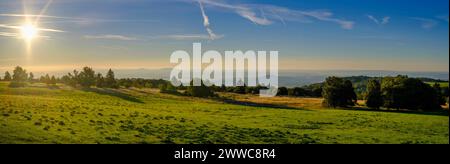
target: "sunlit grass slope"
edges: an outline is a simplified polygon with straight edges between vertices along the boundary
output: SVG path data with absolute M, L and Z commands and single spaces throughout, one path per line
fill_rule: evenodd
M 56 88 L 50 88 L 37 84 L 23 88 L 9 88 L 5 82 L 0 82 L 0 143 L 176 143 L 273 143 L 293 143 L 298 144 L 321 143 L 325 144 L 336 143 L 449 143 L 449 117 L 436 115 L 403 113 L 321 109 L 295 109 L 291 108 L 247 106 L 240 104 L 230 104 L 223 101 L 203 99 L 161 94 L 154 90 L 134 89 L 107 90 L 101 89 L 78 90 L 63 86 Z M 308 104 L 301 106 L 307 108 Z

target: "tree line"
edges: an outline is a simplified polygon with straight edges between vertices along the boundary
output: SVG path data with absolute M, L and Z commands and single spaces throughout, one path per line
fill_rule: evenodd
M 367 89 L 365 93 L 366 106 L 370 108 L 379 109 L 382 107 L 389 109 L 429 110 L 437 110 L 441 109 L 441 105 L 445 105 L 448 100 L 448 87 L 447 90 L 447 96 L 444 91 L 437 82 L 434 86 L 425 83 L 421 80 L 416 78 L 410 78 L 407 76 L 400 75 L 396 77 L 385 77 L 380 80 L 371 79 L 367 84 Z M 328 77 L 325 82 L 323 89 L 324 105 L 330 107 L 344 107 L 355 106 L 357 99 L 357 97 L 352 84 L 349 80 L 344 80 L 343 78 L 333 77 Z
M 162 93 L 180 94 L 197 97 L 216 97 L 215 92 L 227 92 L 241 94 L 259 94 L 260 89 L 268 89 L 264 86 L 249 87 L 244 84 L 243 86 L 227 87 L 225 85 L 219 86 L 205 86 L 202 80 L 202 86 L 183 86 L 175 87 L 168 81 L 160 79 L 156 80 L 137 78 L 128 78 L 116 79 L 113 71 L 109 69 L 104 77 L 101 73 L 96 73 L 91 67 L 85 67 L 80 71 L 75 70 L 59 78 L 47 74 L 36 80 L 32 72 L 27 73 L 27 71 L 18 65 L 13 71 L 12 75 L 7 71 L 4 76 L 3 81 L 11 81 L 9 87 L 24 87 L 28 83 L 41 82 L 53 87 L 58 83 L 62 83 L 69 86 L 79 88 L 88 88 L 92 87 L 103 88 L 111 88 L 116 89 L 121 87 L 126 88 L 159 88 Z M 448 88 L 442 88 L 438 82 L 432 86 L 417 78 L 412 78 L 400 75 L 396 77 L 373 78 L 368 80 L 367 85 L 363 87 L 367 90 L 362 94 L 367 107 L 377 109 L 383 108 L 394 109 L 427 110 L 432 110 L 441 109 L 441 105 L 445 105 L 448 101 Z M 355 91 L 355 86 L 349 78 L 332 77 L 328 77 L 325 82 L 301 87 L 290 88 L 282 87 L 278 89 L 278 96 L 307 97 L 324 97 L 323 105 L 327 107 L 337 108 L 338 107 L 348 107 L 355 106 L 359 97 Z M 178 91 L 184 91 L 182 94 Z

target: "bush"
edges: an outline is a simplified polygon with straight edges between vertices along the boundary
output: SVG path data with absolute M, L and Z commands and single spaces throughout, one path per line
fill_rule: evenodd
M 159 89 L 160 89 L 160 93 L 166 93 L 173 94 L 177 94 L 178 92 L 176 88 L 177 87 L 175 87 L 170 83 L 168 82 L 164 84 L 160 84 Z
M 203 81 L 201 82 L 201 86 L 193 86 L 193 82 L 191 80 L 191 86 L 188 87 L 186 93 L 187 95 L 195 97 L 200 97 L 205 98 L 210 97 L 214 97 L 216 96 L 212 90 L 208 87 L 204 85 Z M 244 92 L 245 94 L 245 89 Z
M 9 83 L 11 84 L 7 85 L 12 88 L 14 88 L 25 87 L 26 85 L 26 83 L 25 82 L 21 82 L 13 81 Z

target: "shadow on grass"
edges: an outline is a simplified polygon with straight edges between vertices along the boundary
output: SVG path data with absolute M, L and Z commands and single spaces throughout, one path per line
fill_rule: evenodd
M 303 108 L 292 107 L 284 105 L 275 104 L 265 103 L 258 103 L 254 102 L 242 101 L 237 100 L 223 97 L 218 98 L 216 99 L 218 100 L 228 104 L 241 105 L 245 106 L 258 107 L 262 107 L 275 108 L 280 109 L 297 110 L 308 110 Z
M 396 110 L 390 109 L 392 110 L 386 109 L 371 109 L 363 107 L 353 107 L 349 108 L 335 108 L 341 110 L 361 111 L 379 112 L 392 113 L 399 113 L 410 114 L 425 115 L 444 116 L 449 116 L 449 111 L 445 109 L 438 111 L 417 111 L 407 110 L 399 109 L 401 110 Z
M 138 103 L 144 103 L 144 102 L 131 95 L 125 93 L 112 89 L 108 89 L 90 88 L 84 88 L 80 90 L 88 92 L 93 92 L 98 94 L 112 96 L 120 98 L 127 101 Z

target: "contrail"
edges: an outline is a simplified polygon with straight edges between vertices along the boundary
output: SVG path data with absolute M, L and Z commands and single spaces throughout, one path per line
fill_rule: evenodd
M 204 22 L 204 24 L 203 22 L 205 28 L 209 35 L 211 40 L 214 40 L 220 38 L 220 36 L 217 36 L 210 27 L 209 17 L 206 15 L 203 5 L 200 0 L 198 2 L 200 7 Z

